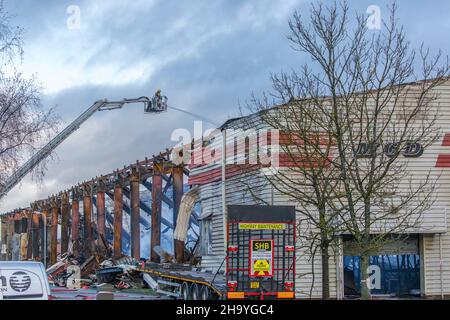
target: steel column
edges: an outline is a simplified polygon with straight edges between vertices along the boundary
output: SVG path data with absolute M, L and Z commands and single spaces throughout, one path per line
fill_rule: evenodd
M 173 225 L 175 230 L 179 210 L 183 193 L 183 175 L 184 177 L 183 167 L 174 167 L 172 171 L 173 187 L 173 201 L 174 205 L 173 210 Z M 184 250 L 185 246 L 184 242 L 176 239 L 174 239 L 174 246 L 175 258 L 177 262 L 182 263 L 184 260 Z
M 92 204 L 91 187 L 87 185 L 84 185 L 83 190 L 83 203 L 84 225 L 84 236 L 83 234 L 84 242 L 84 248 L 86 255 L 90 255 L 92 250 L 91 250 L 93 242 L 92 221 Z
M 151 261 L 156 262 L 160 261 L 158 254 L 153 250 L 156 246 L 160 246 L 161 238 L 161 218 L 162 196 L 162 175 L 154 166 L 154 172 L 152 178 L 152 214 L 151 221 L 152 219 L 151 238 L 151 242 L 150 251 Z
M 69 196 L 66 192 L 62 195 L 61 214 L 61 254 L 65 253 L 68 251 L 69 239 L 69 206 L 70 206 L 69 201 Z
M 122 232 L 123 198 L 122 184 L 119 182 L 117 182 L 114 189 L 114 230 L 113 257 L 118 258 L 122 256 Z
M 131 243 L 131 256 L 139 261 L 140 258 L 140 220 L 139 222 L 140 214 L 140 202 L 139 187 L 140 181 L 139 172 L 137 167 L 133 167 L 130 177 L 130 202 L 131 210 L 130 221 Z
M 52 213 L 51 218 L 50 242 L 50 265 L 56 264 L 57 260 L 57 241 L 58 219 L 58 215 L 59 209 L 56 203 L 52 203 L 52 207 L 51 212 Z

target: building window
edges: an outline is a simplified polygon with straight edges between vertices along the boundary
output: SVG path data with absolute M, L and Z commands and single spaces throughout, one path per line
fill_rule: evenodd
M 397 255 L 381 255 L 371 256 L 369 260 L 369 273 L 371 281 L 371 294 L 377 294 L 403 297 L 408 296 L 415 296 L 420 295 L 420 256 L 417 254 L 399 254 Z M 360 256 L 344 256 L 344 294 L 347 296 L 359 296 L 361 288 L 360 267 Z

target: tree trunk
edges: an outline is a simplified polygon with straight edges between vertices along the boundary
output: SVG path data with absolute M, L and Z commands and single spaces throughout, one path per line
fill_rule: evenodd
M 322 276 L 322 299 L 329 299 L 330 297 L 329 276 L 329 258 L 330 260 L 328 249 L 329 248 L 328 244 L 324 244 L 321 246 Z
M 367 272 L 369 265 L 369 254 L 365 253 L 364 253 L 362 254 L 361 255 L 361 266 L 360 270 L 361 286 L 361 299 L 364 300 L 370 300 L 371 298 L 370 290 L 368 286 L 368 281 L 365 280 L 369 277 L 368 270 Z

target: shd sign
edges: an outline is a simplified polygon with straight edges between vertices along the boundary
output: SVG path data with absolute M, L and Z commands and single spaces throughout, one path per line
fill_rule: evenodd
M 273 240 L 250 240 L 250 277 L 273 277 Z

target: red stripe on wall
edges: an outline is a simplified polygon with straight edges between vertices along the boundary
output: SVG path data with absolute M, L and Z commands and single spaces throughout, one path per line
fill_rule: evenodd
M 305 161 L 301 156 L 296 157 L 295 155 L 279 154 L 279 168 L 292 167 L 317 168 L 320 166 L 329 166 L 332 158 L 326 163 L 320 162 L 318 160 L 310 161 Z M 194 174 L 191 173 L 188 179 L 188 185 L 201 185 L 221 180 L 221 166 L 202 173 Z M 250 172 L 257 170 L 262 168 L 263 166 L 259 164 L 226 164 L 226 179 L 227 179 Z
M 217 168 L 209 171 L 195 175 L 190 175 L 188 179 L 188 185 L 201 185 L 221 180 L 221 167 Z M 245 165 L 226 165 L 226 180 L 235 176 L 254 171 L 261 168 L 261 165 Z
M 442 144 L 442 146 L 450 146 L 450 133 L 446 133 L 444 136 Z
M 439 154 L 437 159 L 435 167 L 439 168 L 440 167 L 450 167 L 450 154 Z

